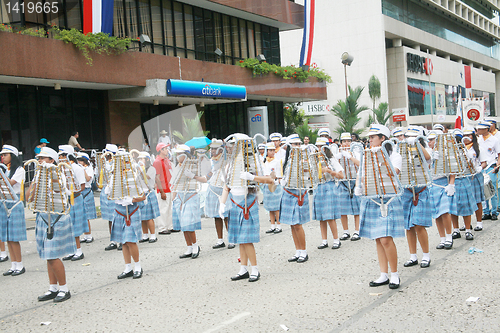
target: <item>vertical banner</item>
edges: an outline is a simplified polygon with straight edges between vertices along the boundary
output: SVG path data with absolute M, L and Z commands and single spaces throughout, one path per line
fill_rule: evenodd
M 475 127 L 480 121 L 484 119 L 484 100 L 481 96 L 481 98 L 467 98 L 461 99 L 462 103 L 463 114 L 464 122 L 464 127 Z
M 436 109 L 435 115 L 446 115 L 446 111 L 445 90 L 445 85 L 436 83 L 435 86 Z
M 314 32 L 315 8 L 315 0 L 304 0 L 304 25 L 302 45 L 301 49 L 300 58 L 300 66 L 306 65 L 309 66 L 311 62 Z
M 249 131 L 249 135 L 253 137 L 254 135 L 259 133 L 263 135 L 267 138 L 269 137 L 268 114 L 267 106 L 259 106 L 255 107 L 251 107 L 247 108 L 248 126 Z

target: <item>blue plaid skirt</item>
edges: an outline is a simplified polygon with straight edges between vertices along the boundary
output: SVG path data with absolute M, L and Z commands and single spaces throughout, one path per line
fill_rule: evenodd
M 100 200 L 101 218 L 108 221 L 112 221 L 113 220 L 114 210 L 114 203 L 113 201 L 108 199 L 107 195 L 105 193 L 104 188 L 103 188 L 100 194 Z
M 154 219 L 160 216 L 159 206 L 157 198 L 156 193 L 152 192 L 149 192 L 147 196 L 145 201 L 143 201 L 139 202 L 139 206 L 141 211 L 141 217 L 143 221 Z
M 355 195 L 354 194 L 355 181 L 351 181 L 350 184 L 353 195 L 351 198 L 348 190 L 349 184 L 347 181 L 341 181 L 338 186 L 338 190 L 337 205 L 339 207 L 339 211 L 340 215 L 359 215 L 360 211 L 360 197 Z
M 72 223 L 69 215 L 61 215 L 51 214 L 51 223 L 53 226 L 54 233 L 52 239 L 47 239 L 48 214 L 44 213 L 37 213 L 36 218 L 36 240 L 37 250 L 41 259 L 48 260 L 61 258 L 70 254 L 74 254 L 76 251 L 76 244 L 72 229 Z
M 96 219 L 97 217 L 95 202 L 94 197 L 94 192 L 90 189 L 92 188 L 85 188 L 81 195 L 83 195 L 85 212 L 86 218 L 87 220 Z
M 299 206 L 298 201 L 299 199 L 285 191 L 284 191 L 281 199 L 280 212 L 280 223 L 290 225 L 304 224 L 310 221 L 309 200 L 309 195 L 305 189 L 301 194 L 304 201 L 302 206 Z M 298 196 L 299 196 L 299 190 L 291 189 L 286 189 L 290 192 Z
M 89 228 L 87 220 L 85 213 L 84 200 L 82 194 L 74 199 L 74 204 L 70 210 L 70 218 L 72 223 L 73 233 L 73 237 L 78 237 L 85 233 L 85 232 L 89 232 Z
M 27 240 L 27 236 L 26 227 L 24 207 L 23 203 L 18 201 L 16 205 L 12 202 L 5 202 L 7 209 L 11 209 L 10 216 L 8 216 L 3 203 L 0 203 L 0 240 L 4 241 L 8 241 L 17 242 Z
M 396 197 L 391 201 L 387 207 L 388 213 L 386 217 L 382 217 L 380 207 L 370 199 L 362 196 L 360 208 L 360 229 L 359 236 L 363 238 L 377 239 L 384 237 L 391 237 L 396 238 L 405 236 L 404 225 L 404 215 L 400 197 Z M 373 199 L 375 200 L 380 203 L 380 199 Z M 389 199 L 385 199 L 386 203 Z
M 206 216 L 212 218 L 219 218 L 219 206 L 220 208 L 219 196 L 222 196 L 223 188 L 213 186 L 209 185 L 206 196 L 204 208 Z M 224 213 L 224 217 L 228 217 L 229 211 L 229 204 L 230 200 L 228 196 L 226 203 L 226 209 Z
M 433 184 L 439 185 L 441 186 L 436 186 L 432 185 L 430 189 L 431 197 L 431 203 L 433 207 L 433 213 L 432 217 L 435 219 L 446 213 L 450 213 L 451 197 L 448 196 L 444 190 L 444 186 L 448 185 L 447 177 L 443 177 L 433 180 Z
M 256 243 L 260 242 L 260 235 L 259 212 L 257 198 L 254 194 L 247 195 L 247 205 L 250 206 L 255 201 L 253 205 L 249 210 L 249 218 L 247 221 L 244 217 L 244 210 L 233 203 L 229 212 L 228 231 L 228 239 L 229 243 L 239 244 Z M 242 207 L 245 207 L 245 196 L 233 196 L 232 199 L 236 203 Z
M 262 191 L 264 196 L 263 203 L 264 201 L 264 208 L 268 211 L 270 212 L 275 211 L 279 211 L 280 207 L 281 198 L 283 194 L 283 188 L 281 185 L 277 185 L 275 190 L 274 192 L 270 192 L 269 187 L 267 184 L 262 187 Z
M 130 221 L 130 226 L 126 226 L 126 216 L 127 214 L 126 207 L 118 204 L 114 204 L 115 213 L 113 219 L 110 240 L 115 242 L 122 243 L 128 243 L 126 242 L 134 243 L 138 242 L 142 238 L 141 219 L 141 212 L 138 203 L 133 203 L 132 205 L 128 205 L 128 210 Z M 118 214 L 116 211 L 117 211 L 123 215 Z
M 455 194 L 451 197 L 450 208 L 450 214 L 458 216 L 469 216 L 473 214 L 477 209 L 477 205 L 476 200 L 471 181 L 469 176 L 465 177 L 455 178 Z
M 188 231 L 192 231 L 201 230 L 201 217 L 200 200 L 199 195 L 195 192 L 178 192 L 173 202 L 172 209 L 172 222 L 174 230 Z
M 422 190 L 422 187 L 415 188 L 415 193 L 418 194 L 418 202 L 416 206 L 413 203 L 413 193 L 411 189 L 404 189 L 402 200 L 404 216 L 405 229 L 408 230 L 416 225 L 421 226 L 428 227 L 432 227 L 432 210 L 431 197 L 429 187 L 426 187 L 422 192 L 417 193 Z
M 338 203 L 338 187 L 332 180 L 323 184 L 319 184 L 314 191 L 313 198 L 313 220 L 324 221 L 337 219 L 341 217 L 339 210 Z
M 484 178 L 483 174 L 480 172 L 473 176 L 471 180 L 475 199 L 476 204 L 478 204 L 484 201 L 485 201 L 484 188 Z

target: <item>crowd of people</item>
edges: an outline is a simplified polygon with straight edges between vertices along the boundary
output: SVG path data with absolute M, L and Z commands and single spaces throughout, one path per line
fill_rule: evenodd
M 269 213 L 270 227 L 265 233 L 280 234 L 284 225 L 290 225 L 295 251 L 288 262 L 306 263 L 309 259 L 303 225 L 313 220 L 320 221 L 321 242 L 317 249 L 328 249 L 328 227 L 333 235 L 331 249 L 340 250 L 343 240 L 357 241 L 363 237 L 375 240 L 381 276 L 369 283 L 372 288 L 387 284 L 392 289 L 399 289 L 398 254 L 393 238 L 407 236 L 409 260 L 404 263 L 405 268 L 418 265 L 417 240 L 422 250 L 421 268 L 429 268 L 431 261 L 427 229 L 435 219 L 440 238 L 436 249 L 452 249 L 454 239 L 461 238 L 464 230 L 466 240 L 474 240 L 473 232 L 483 231 L 483 220 L 497 220 L 499 210 L 496 177 L 500 163 L 500 136 L 494 120 L 486 119 L 473 128 L 448 130 L 438 123 L 431 131 L 419 126 L 390 130 L 385 126 L 376 123 L 370 127 L 366 144 L 350 133 L 343 133 L 335 144 L 328 128 L 320 128 L 316 142 L 303 141 L 296 133 L 287 137 L 275 132 L 258 145 L 255 139 L 243 134 L 233 134 L 227 140 L 214 139 L 205 147 L 196 147 L 179 144 L 172 148 L 170 140 L 164 139 L 156 145 L 156 158 L 147 151 L 127 151 L 109 143 L 101 153 L 91 156 L 83 152 L 76 152 L 74 145 L 60 145 L 58 152 L 44 144 L 37 148 L 34 177 L 26 177 L 17 148 L 11 145 L 4 145 L 0 153 L 2 160 L 2 192 L 13 192 L 12 198 L 1 197 L 5 208 L 0 210 L 0 262 L 11 260 L 11 267 L 2 275 L 15 276 L 26 273 L 22 260 L 21 243 L 27 239 L 23 200 L 34 206 L 41 191 L 47 199 L 67 203 L 70 211 L 44 211 L 36 208 L 36 243 L 40 258 L 47 261 L 49 288 L 38 300 L 60 302 L 70 298 L 63 261 L 77 261 L 85 258 L 80 244 L 93 242 L 91 220 L 97 218 L 93 187 L 99 186 L 101 218 L 109 222 L 110 243 L 104 250 L 122 250 L 125 266 L 118 279 L 132 278 L 137 279 L 143 276 L 138 243 L 155 243 L 159 235 L 182 231 L 187 249 L 178 257 L 195 259 L 199 257 L 201 249 L 197 241 L 196 231 L 201 229 L 201 215 L 214 219 L 217 239 L 212 249 L 225 248 L 224 228 L 227 232 L 228 249 L 239 245 L 240 269 L 231 279 L 255 282 L 261 278 L 254 246 L 260 239 L 260 231 L 258 191 L 263 193 L 263 208 Z M 45 184 L 42 180 L 43 170 L 51 170 L 58 164 L 60 173 Z M 491 180 L 494 189 L 487 201 L 485 195 L 485 177 Z M 209 185 L 203 199 L 199 197 L 202 183 Z M 354 229 L 349 229 L 348 216 L 353 216 Z M 464 226 L 459 228 L 459 216 L 463 216 Z M 477 222 L 473 230 L 471 223 L 474 214 Z M 341 220 L 342 230 L 337 230 L 337 219 Z M 128 195 L 117 195 L 117 188 Z M 204 199 L 204 213 L 199 204 Z M 423 177 L 414 177 L 419 171 Z

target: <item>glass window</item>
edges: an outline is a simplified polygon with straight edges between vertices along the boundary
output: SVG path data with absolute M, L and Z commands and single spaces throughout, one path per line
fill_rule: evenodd
M 192 6 L 186 5 L 184 5 L 184 12 L 186 36 L 186 48 L 189 50 L 195 50 L 194 38 L 193 15 L 193 11 Z
M 169 0 L 163 0 L 163 11 L 164 29 L 164 33 L 166 45 L 170 46 L 174 46 L 173 31 L 172 7 L 171 1 Z M 167 54 L 169 55 L 173 55 L 173 53 L 171 54 Z
M 151 0 L 151 6 L 152 26 L 153 30 L 152 31 L 153 35 L 152 42 L 156 44 L 163 44 L 162 18 L 161 17 L 161 1 L 159 0 Z M 156 50 L 155 53 L 157 53 Z
M 80 5 L 80 1 L 78 0 L 66 0 L 66 4 L 67 20 L 68 25 L 67 28 L 70 29 L 74 28 L 77 29 L 82 29 L 83 25 L 81 21 L 82 17 L 80 13 L 81 10 Z M 123 2 L 121 1 L 117 1 L 116 3 L 115 1 L 115 6 L 119 3 L 121 7 L 121 11 L 123 14 Z M 123 16 L 122 19 L 122 25 L 123 23 Z
M 43 18 L 44 14 L 42 13 L 37 13 L 36 10 L 31 10 L 28 8 L 35 8 L 37 2 L 40 2 L 37 0 L 25 0 L 24 2 L 24 6 L 25 20 L 27 24 L 28 27 L 29 25 L 28 23 L 41 24 L 45 23 Z M 12 4 L 16 2 L 12 1 L 11 4 Z M 20 7 L 20 11 L 22 10 Z
M 126 30 L 125 13 L 123 5 L 123 1 L 115 1 L 114 6 L 114 10 L 113 31 L 113 35 L 119 37 L 126 37 L 127 35 Z M 69 12 L 68 14 L 68 23 L 69 21 Z
M 214 29 L 215 43 L 215 49 L 218 48 L 223 52 L 224 52 L 223 38 L 223 30 L 222 23 L 221 14 L 217 13 L 214 13 L 214 23 L 215 31 Z M 224 61 L 223 60 L 224 54 L 223 55 L 219 57 L 220 56 L 215 55 L 216 61 L 220 63 Z
M 19 10 L 16 14 L 12 9 L 16 2 L 15 0 L 0 0 L 0 23 L 7 24 L 9 24 L 15 22 L 21 22 L 21 17 L 20 12 Z M 10 12 L 9 10 L 10 7 Z
M 185 53 L 184 49 L 185 47 L 184 30 L 183 19 L 182 4 L 177 2 L 174 2 L 174 11 L 175 33 L 175 41 L 177 48 L 177 55 L 181 57 L 185 57 Z
M 205 60 L 205 43 L 203 23 L 203 13 L 202 8 L 194 7 L 194 23 L 195 41 L 196 59 L 201 60 Z
M 248 46 L 248 50 L 249 58 L 255 58 L 256 56 L 255 39 L 254 28 L 254 24 L 251 22 L 247 21 L 247 26 Z
M 457 106 L 458 98 L 458 88 L 455 86 L 445 85 L 445 91 L 446 111 L 446 115 L 456 115 Z
M 124 0 L 125 2 L 125 12 L 127 23 L 128 33 L 128 37 L 134 39 L 138 37 L 139 37 L 138 23 L 137 18 L 136 4 L 135 0 Z
M 424 81 L 413 79 L 408 78 L 408 86 L 409 114 L 410 116 L 427 115 L 431 115 L 431 107 L 429 95 L 429 83 Z M 432 110 L 435 115 L 436 109 L 436 103 L 435 84 L 431 82 L 431 90 L 430 94 L 432 97 Z
M 64 16 L 66 15 L 60 15 L 65 12 L 63 12 L 63 1 L 61 0 L 50 0 L 50 2 L 47 0 L 44 2 L 48 2 L 51 7 L 53 3 L 57 3 L 57 6 L 58 10 L 55 14 L 51 9 L 46 15 L 47 25 L 50 26 L 55 25 L 61 27 L 65 27 Z M 1 13 L 1 8 L 0 11 Z
M 241 54 L 241 58 L 248 58 L 247 38 L 246 23 L 246 21 L 242 19 L 239 20 L 240 30 L 240 38 Z
M 226 61 L 224 62 L 227 64 L 232 64 L 232 58 L 233 52 L 232 54 L 231 37 L 231 26 L 230 19 L 227 15 L 223 15 L 223 29 L 224 47 L 223 49 Z
M 232 16 L 231 21 L 232 38 L 233 50 L 233 57 L 238 58 L 240 58 L 240 45 L 238 21 L 238 19 Z
M 256 55 L 262 54 L 262 40 L 261 29 L 261 25 L 256 23 L 255 25 L 254 23 L 255 29 L 255 41 Z
M 214 50 L 215 52 L 215 47 L 214 24 L 212 16 L 212 12 L 207 10 L 204 10 L 204 18 L 205 40 L 205 50 L 206 54 L 205 56 L 205 60 L 210 61 L 215 61 L 215 57 Z

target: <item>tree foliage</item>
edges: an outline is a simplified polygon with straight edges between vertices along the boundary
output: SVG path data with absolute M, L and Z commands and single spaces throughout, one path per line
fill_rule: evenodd
M 306 119 L 303 124 L 297 127 L 296 129 L 296 133 L 298 134 L 302 141 L 303 141 L 306 136 L 310 138 L 310 143 L 314 144 L 315 143 L 318 136 L 318 129 L 314 130 L 309 127 L 308 124 L 309 119 Z
M 371 126 L 371 124 L 376 123 L 384 125 L 386 125 L 388 121 L 389 121 L 393 114 L 393 112 L 388 112 L 388 104 L 387 102 L 383 102 L 378 105 L 378 107 L 373 110 L 373 114 L 370 114 L 369 118 L 367 119 L 366 126 L 367 127 Z
M 304 122 L 310 118 L 309 116 L 306 116 L 304 111 L 300 109 L 296 103 L 288 103 L 284 105 L 284 113 L 285 129 L 283 135 L 287 136 L 296 133 L 296 128 L 304 124 Z
M 376 110 L 375 109 L 376 100 L 380 98 L 381 96 L 381 85 L 379 80 L 376 75 L 372 75 L 369 80 L 368 86 L 369 90 L 369 95 L 372 100 L 373 104 L 372 110 Z
M 184 143 L 190 140 L 195 137 L 200 137 L 209 135 L 209 131 L 203 131 L 201 125 L 200 120 L 203 115 L 203 112 L 199 112 L 194 119 L 183 117 L 183 126 L 182 133 L 176 130 L 174 130 L 172 134 L 176 138 L 179 143 Z
M 359 86 L 353 89 L 349 86 L 349 95 L 345 101 L 339 100 L 336 105 L 334 105 L 330 111 L 337 117 L 339 121 L 338 126 L 334 131 L 340 135 L 342 132 L 356 133 L 359 135 L 362 131 L 362 129 L 354 129 L 361 119 L 359 116 L 362 111 L 368 110 L 368 106 L 359 106 L 358 101 L 364 89 L 364 87 Z

